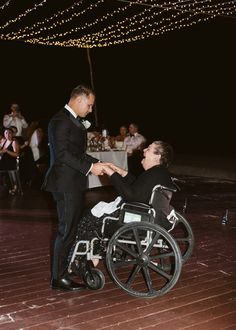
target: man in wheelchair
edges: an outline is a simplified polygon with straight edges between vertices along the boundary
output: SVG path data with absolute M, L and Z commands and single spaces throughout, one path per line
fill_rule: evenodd
M 109 176 L 119 196 L 116 200 L 110 203 L 101 202 L 96 205 L 90 210 L 86 210 L 78 226 L 77 240 L 90 240 L 96 237 L 101 237 L 101 231 L 104 223 L 103 219 L 107 216 L 117 218 L 121 214 L 123 217 L 126 213 L 126 219 L 122 219 L 122 222 L 127 220 L 127 208 L 130 203 L 137 205 L 136 210 L 140 209 L 141 214 L 145 212 L 142 204 L 153 205 L 156 214 L 152 216 L 152 222 L 160 225 L 169 231 L 173 225 L 173 220 L 172 213 L 173 208 L 170 203 L 172 192 L 177 190 L 173 182 L 171 175 L 168 169 L 173 157 L 173 149 L 168 143 L 161 141 L 155 141 L 143 150 L 144 157 L 141 162 L 144 170 L 138 177 L 133 176 L 130 172 L 113 164 L 104 164 L 104 173 Z M 121 222 L 107 220 L 106 225 L 106 233 L 111 234 L 122 225 Z M 154 187 L 160 188 L 158 192 L 154 194 Z M 127 203 L 125 209 L 121 208 L 122 203 Z M 168 188 L 163 190 L 162 187 Z
M 154 141 L 143 151 L 144 157 L 141 161 L 144 171 L 136 178 L 129 172 L 111 163 L 103 164 L 103 170 L 110 178 L 119 196 L 111 203 L 99 202 L 90 210 L 86 210 L 79 223 L 76 242 L 71 252 L 68 269 L 69 273 L 82 276 L 85 283 L 91 289 L 100 289 L 104 286 L 105 278 L 101 270 L 96 267 L 100 259 L 105 260 L 108 272 L 115 283 L 130 294 L 136 297 L 154 297 L 163 295 L 175 285 L 180 275 L 182 264 L 188 260 L 191 255 L 194 244 L 194 236 L 190 226 L 185 218 L 170 205 L 172 194 L 177 190 L 168 168 L 173 156 L 173 151 L 170 145 L 162 141 Z M 140 285 L 143 278 L 144 284 Z
M 78 237 L 85 239 L 94 235 L 95 231 L 99 232 L 102 225 L 102 220 L 106 215 L 115 216 L 119 215 L 120 206 L 125 202 L 131 202 L 149 204 L 151 203 L 154 207 L 156 211 L 154 222 L 169 230 L 173 224 L 167 219 L 173 209 L 170 205 L 170 201 L 172 196 L 172 192 L 177 191 L 168 168 L 173 158 L 173 149 L 168 143 L 161 141 L 155 141 L 148 146 L 143 152 L 144 157 L 141 162 L 144 170 L 137 178 L 130 172 L 111 163 L 110 164 L 106 163 L 103 168 L 104 173 L 108 175 L 117 192 L 119 197 L 113 202 L 109 203 L 101 202 L 96 205 L 90 210 L 86 210 L 79 224 L 78 233 Z M 167 189 L 160 189 L 159 193 L 153 195 L 153 187 L 166 187 Z

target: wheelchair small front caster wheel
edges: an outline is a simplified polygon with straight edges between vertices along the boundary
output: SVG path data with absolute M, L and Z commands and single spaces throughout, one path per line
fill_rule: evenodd
M 96 290 L 101 289 L 104 287 L 105 283 L 105 279 L 104 275 L 101 270 L 94 268 L 89 269 L 91 270 L 86 271 L 83 277 L 83 279 L 89 289 Z

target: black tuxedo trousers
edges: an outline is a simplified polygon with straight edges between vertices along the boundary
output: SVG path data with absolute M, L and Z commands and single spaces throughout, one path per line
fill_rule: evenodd
M 84 201 L 84 192 L 78 190 L 78 193 L 67 193 L 69 192 L 61 193 L 62 192 L 53 193 L 53 197 L 57 203 L 58 225 L 58 230 L 54 246 L 52 269 L 52 278 L 57 280 L 67 275 L 68 261 L 68 256 L 75 240 L 76 235 L 78 226 L 79 219 L 81 218 L 83 209 Z

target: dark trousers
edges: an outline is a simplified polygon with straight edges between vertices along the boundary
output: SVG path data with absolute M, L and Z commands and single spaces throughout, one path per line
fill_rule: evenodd
M 57 203 L 58 226 L 58 230 L 54 245 L 53 259 L 52 266 L 52 279 L 57 280 L 66 276 L 67 272 L 68 264 L 68 256 L 76 237 L 78 225 L 80 219 L 83 211 L 84 199 L 84 194 L 82 191 L 75 193 L 53 193 L 53 196 Z

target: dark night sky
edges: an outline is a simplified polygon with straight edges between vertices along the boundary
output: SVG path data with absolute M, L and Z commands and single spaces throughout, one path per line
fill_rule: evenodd
M 235 62 L 236 56 L 235 45 L 236 18 L 218 18 L 217 20 L 165 34 L 161 36 L 143 41 L 106 48 L 91 49 L 97 99 L 97 107 L 100 124 L 106 126 L 110 132 L 116 134 L 120 125 L 135 120 L 140 126 L 140 130 L 150 141 L 154 139 L 162 139 L 171 142 L 177 152 L 183 152 L 207 154 L 236 156 L 234 130 L 234 124 L 232 120 L 232 113 L 235 108 L 235 85 L 236 69 Z M 48 119 L 67 102 L 71 89 L 79 83 L 89 83 L 89 68 L 85 49 L 51 47 L 29 45 L 17 42 L 8 42 L 0 41 L 1 59 L 1 89 L 0 106 L 2 115 L 7 112 L 11 101 L 18 102 L 27 120 L 40 119 L 47 123 Z M 93 120 L 92 114 L 88 119 Z

